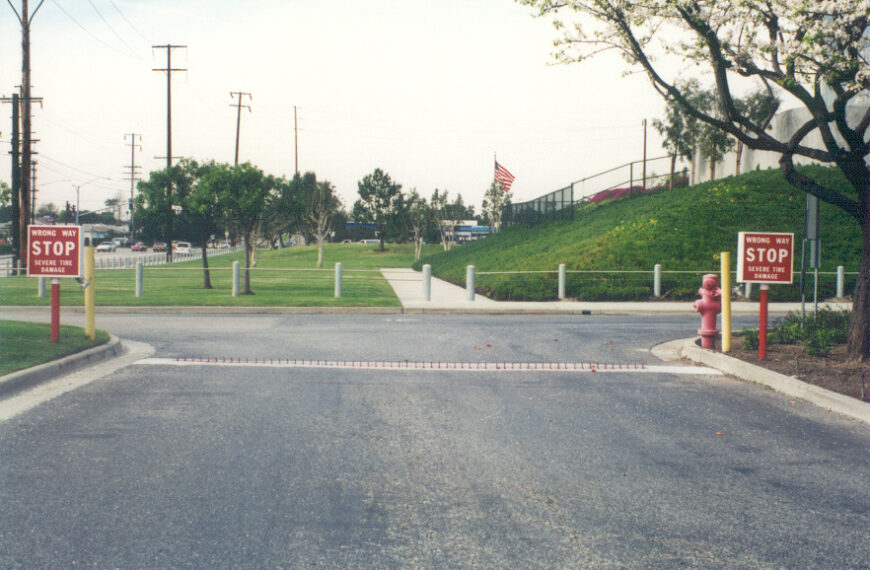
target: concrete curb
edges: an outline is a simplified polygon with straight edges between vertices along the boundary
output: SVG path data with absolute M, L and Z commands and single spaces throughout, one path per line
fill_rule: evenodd
M 108 343 L 49 362 L 9 374 L 0 377 L 0 398 L 10 393 L 30 388 L 46 381 L 51 380 L 63 374 L 85 367 L 121 354 L 123 348 L 120 339 L 111 334 Z
M 315 306 L 311 307 L 295 306 L 109 306 L 96 308 L 96 314 L 158 314 L 162 313 L 209 314 L 320 314 L 328 315 L 357 314 L 386 315 L 394 314 L 475 315 L 487 314 L 498 315 L 695 315 L 692 305 L 687 302 L 579 302 L 568 301 L 524 302 L 501 301 L 475 305 L 475 301 L 463 301 L 441 302 L 406 302 L 400 307 Z M 768 311 L 771 316 L 782 315 L 799 310 L 799 304 L 771 304 Z M 748 303 L 732 311 L 732 315 L 757 315 L 758 303 Z M 84 308 L 79 306 L 61 306 L 62 314 L 84 314 Z M 1 309 L 10 311 L 48 308 L 42 305 L 26 306 L 6 306 Z M 836 305 L 823 305 L 834 310 L 841 309 Z
M 667 342 L 653 348 L 653 354 L 667 361 L 669 356 L 678 355 L 698 363 L 715 368 L 726 374 L 748 381 L 763 385 L 783 394 L 810 402 L 815 405 L 870 425 L 870 403 L 865 402 L 809 384 L 797 378 L 778 373 L 708 349 L 700 348 L 696 343 L 697 337 Z

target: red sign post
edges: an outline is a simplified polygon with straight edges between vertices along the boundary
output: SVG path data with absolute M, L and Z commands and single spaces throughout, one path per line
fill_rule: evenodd
M 737 282 L 761 284 L 761 293 L 759 323 L 759 360 L 766 359 L 768 284 L 791 284 L 793 280 L 794 250 L 794 233 L 747 232 L 738 232 Z
M 30 225 L 28 229 L 27 276 L 44 277 L 51 277 L 51 342 L 56 343 L 59 339 L 60 309 L 60 277 L 80 277 L 82 273 L 82 235 L 80 226 L 40 226 Z

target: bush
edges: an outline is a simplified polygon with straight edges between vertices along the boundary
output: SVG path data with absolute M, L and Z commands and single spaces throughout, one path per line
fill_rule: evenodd
M 745 328 L 738 332 L 738 334 L 744 337 L 744 348 L 747 350 L 757 350 L 759 347 L 759 333 L 758 329 L 751 329 Z
M 808 333 L 805 342 L 805 349 L 807 354 L 813 356 L 823 356 L 829 353 L 834 343 L 834 339 L 836 332 L 829 329 L 817 328 Z
M 821 309 L 814 315 L 810 314 L 804 317 L 797 313 L 791 313 L 774 323 L 768 334 L 769 343 L 790 344 L 803 343 L 807 354 L 819 356 L 828 354 L 834 344 L 841 344 L 847 342 L 850 318 L 851 314 L 847 311 L 835 311 L 828 309 Z

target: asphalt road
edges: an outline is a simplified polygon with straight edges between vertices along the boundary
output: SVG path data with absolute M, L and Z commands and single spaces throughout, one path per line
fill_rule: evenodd
M 0 424 L 0 567 L 471 567 L 866 568 L 870 557 L 870 428 L 814 407 L 732 379 L 690 373 L 367 370 L 318 368 L 183 366 L 155 361 L 127 366 Z M 182 315 L 100 315 L 98 325 L 124 338 L 155 346 L 155 357 L 210 357 L 373 361 L 378 360 L 460 362 L 601 362 L 658 365 L 647 349 L 660 341 L 693 335 L 697 317 L 629 317 Z

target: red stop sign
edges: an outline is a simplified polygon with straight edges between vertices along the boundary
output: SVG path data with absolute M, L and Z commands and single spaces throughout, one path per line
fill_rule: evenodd
M 42 226 L 30 225 L 28 229 L 27 276 L 54 277 L 80 277 L 82 273 L 82 235 L 80 226 Z

